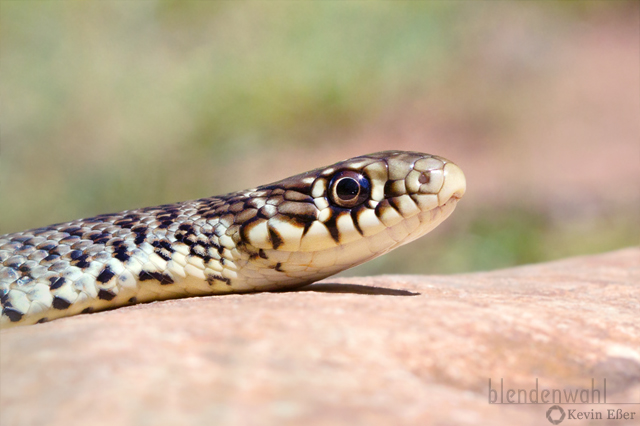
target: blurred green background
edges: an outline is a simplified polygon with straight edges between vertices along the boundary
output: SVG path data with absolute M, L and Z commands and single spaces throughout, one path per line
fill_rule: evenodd
M 352 156 L 385 149 L 417 150 L 441 155 L 456 161 L 467 173 L 468 193 L 450 219 L 428 236 L 346 274 L 411 273 L 445 273 L 489 269 L 605 251 L 638 244 L 640 235 L 640 78 L 639 3 L 635 1 L 510 2 L 488 1 L 371 2 L 189 1 L 4 1 L 0 2 L 0 140 L 1 234 L 98 214 L 225 193 L 265 183 Z

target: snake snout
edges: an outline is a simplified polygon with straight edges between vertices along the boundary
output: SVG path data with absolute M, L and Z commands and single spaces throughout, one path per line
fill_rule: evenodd
M 443 173 L 444 182 L 442 187 L 438 193 L 438 201 L 441 206 L 453 198 L 460 199 L 464 194 L 466 190 L 466 180 L 463 172 L 456 164 L 449 162 L 444 165 Z

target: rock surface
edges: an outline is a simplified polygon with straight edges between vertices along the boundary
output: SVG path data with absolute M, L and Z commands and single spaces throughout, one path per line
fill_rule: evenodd
M 5 330 L 0 333 L 0 421 L 1 425 L 273 425 L 400 424 L 443 425 L 448 424 L 549 425 L 545 415 L 552 404 L 506 405 L 488 404 L 492 396 L 499 400 L 501 378 L 506 399 L 508 389 L 536 389 L 556 389 L 572 391 L 594 387 L 601 390 L 606 377 L 607 405 L 561 405 L 565 411 L 601 412 L 604 420 L 573 420 L 569 424 L 640 424 L 640 248 L 630 248 L 610 253 L 490 272 L 443 276 L 388 276 L 330 279 L 298 291 L 205 297 L 161 302 Z M 634 420 L 606 420 L 609 409 L 635 412 Z M 638 405 L 617 405 L 610 402 L 634 402 Z M 559 409 L 550 414 L 559 418 Z

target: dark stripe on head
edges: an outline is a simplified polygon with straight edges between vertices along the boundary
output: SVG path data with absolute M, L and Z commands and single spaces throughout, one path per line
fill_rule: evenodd
M 332 215 L 328 220 L 324 222 L 324 224 L 328 230 L 333 240 L 338 244 L 340 243 L 340 232 L 337 226 L 337 219 L 338 215 L 336 214 L 332 214 Z
M 279 233 L 272 226 L 268 226 L 269 235 L 273 248 L 276 249 L 283 244 L 283 240 Z
M 306 222 L 303 232 L 302 236 L 303 238 L 311 227 L 313 223 L 314 222 L 308 222 L 307 224 Z
M 350 215 L 355 228 L 361 236 L 365 236 L 359 224 L 358 217 L 359 213 L 365 209 L 365 207 L 363 206 L 359 206 L 351 210 Z

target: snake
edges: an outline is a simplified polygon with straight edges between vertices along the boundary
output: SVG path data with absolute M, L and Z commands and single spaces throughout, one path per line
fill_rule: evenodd
M 465 175 L 456 164 L 442 157 L 418 152 L 384 151 L 352 158 L 265 185 L 224 195 L 100 215 L 0 236 L 0 276 L 1 328 L 41 323 L 64 317 L 101 311 L 130 305 L 184 297 L 284 290 L 304 286 L 375 258 L 416 239 L 431 231 L 449 216 L 466 190 Z

